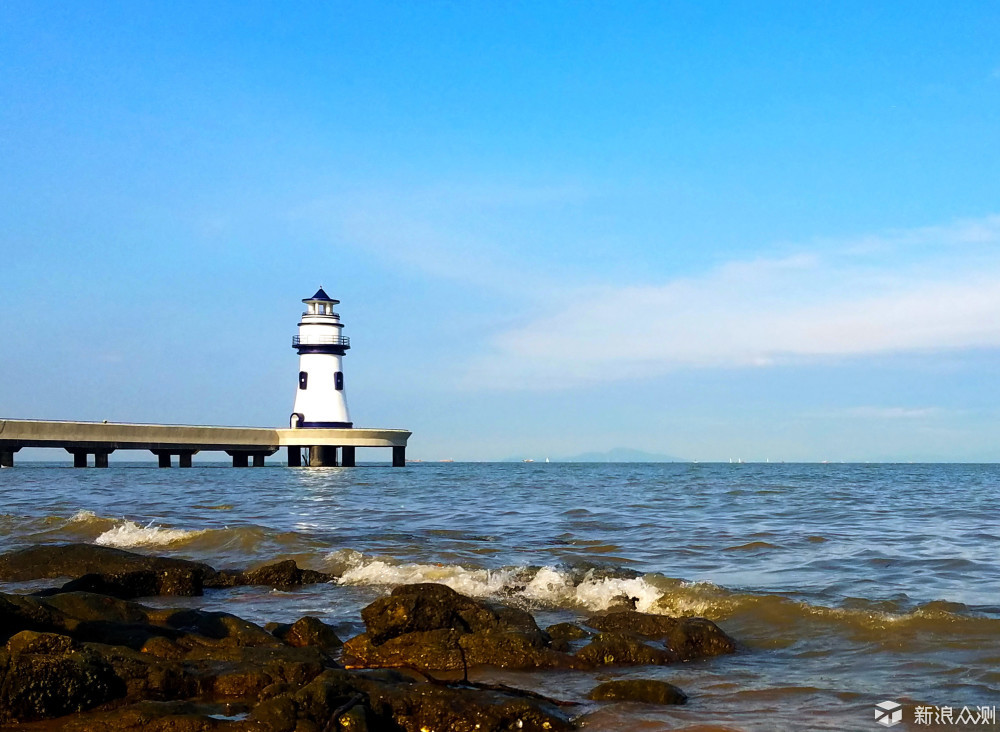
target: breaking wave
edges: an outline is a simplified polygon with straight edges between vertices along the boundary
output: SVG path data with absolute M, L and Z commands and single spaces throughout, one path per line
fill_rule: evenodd
M 100 534 L 93 542 L 99 545 L 125 548 L 145 546 L 164 546 L 188 540 L 194 537 L 205 534 L 207 530 L 188 530 L 168 528 L 157 526 L 150 522 L 146 527 L 129 520 L 125 520 L 118 525 Z
M 786 629 L 795 633 L 822 627 L 834 631 L 876 637 L 884 631 L 897 630 L 919 633 L 1000 633 L 1000 615 L 995 608 L 979 610 L 957 603 L 937 601 L 915 605 L 904 600 L 893 602 L 856 599 L 838 606 L 832 597 L 830 606 L 822 603 L 821 598 L 799 599 L 783 595 L 737 591 L 708 582 L 690 582 L 656 573 L 639 574 L 625 570 L 579 569 L 560 567 L 505 567 L 494 569 L 470 568 L 455 564 L 407 563 L 345 549 L 326 556 L 327 570 L 339 575 L 339 585 L 388 587 L 425 582 L 442 583 L 463 594 L 517 604 L 530 608 L 601 612 L 625 602 L 642 612 L 676 616 L 700 616 L 716 620 Z

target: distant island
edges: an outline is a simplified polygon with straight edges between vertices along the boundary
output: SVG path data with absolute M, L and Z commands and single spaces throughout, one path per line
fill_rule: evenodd
M 630 448 L 619 447 L 603 452 L 592 451 L 569 456 L 547 458 L 550 462 L 597 463 L 632 463 L 655 462 L 691 462 L 686 459 L 666 454 L 652 453 Z M 500 462 L 521 462 L 527 460 L 523 457 L 510 457 Z M 534 462 L 545 462 L 546 456 L 528 458 Z

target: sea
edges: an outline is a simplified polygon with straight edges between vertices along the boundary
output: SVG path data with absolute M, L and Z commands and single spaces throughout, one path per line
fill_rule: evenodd
M 730 464 L 412 463 L 403 469 L 374 464 L 348 468 L 235 468 L 205 463 L 186 470 L 117 463 L 103 470 L 21 462 L 0 472 L 0 552 L 39 543 L 84 542 L 206 562 L 217 568 L 241 568 L 291 558 L 302 566 L 337 573 L 339 580 L 286 593 L 258 587 L 210 591 L 198 598 L 150 598 L 145 604 L 223 610 L 260 623 L 316 616 L 334 625 L 343 638 L 362 631 L 359 609 L 400 583 L 439 582 L 468 595 L 517 605 L 533 612 L 541 625 L 581 621 L 628 596 L 642 612 L 709 617 L 738 641 L 737 654 L 671 666 L 572 671 L 509 672 L 476 668 L 471 678 L 509 684 L 580 704 L 568 708 L 586 730 L 879 730 L 894 720 L 877 703 L 901 704 L 899 729 L 995 729 L 1000 699 L 1000 466 L 963 464 Z M 689 694 L 688 705 L 673 707 L 586 702 L 585 695 L 598 681 L 650 677 L 671 682 Z M 0 584 L 1 591 L 28 592 L 55 583 Z

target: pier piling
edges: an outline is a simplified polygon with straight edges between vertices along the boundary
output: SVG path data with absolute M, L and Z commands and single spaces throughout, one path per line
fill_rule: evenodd
M 337 454 L 338 446 L 320 445 L 310 447 L 309 452 L 310 457 L 309 462 L 309 467 L 334 467 L 338 466 Z

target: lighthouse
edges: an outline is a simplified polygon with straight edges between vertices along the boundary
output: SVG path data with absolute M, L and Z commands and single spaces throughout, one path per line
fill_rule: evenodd
M 298 384 L 289 426 L 294 429 L 344 429 L 353 427 L 348 410 L 342 360 L 350 345 L 349 338 L 342 336 L 343 325 L 333 308 L 340 302 L 332 298 L 321 288 L 311 297 L 303 300 L 307 308 L 298 324 L 298 335 L 294 336 L 292 344 L 299 354 Z

